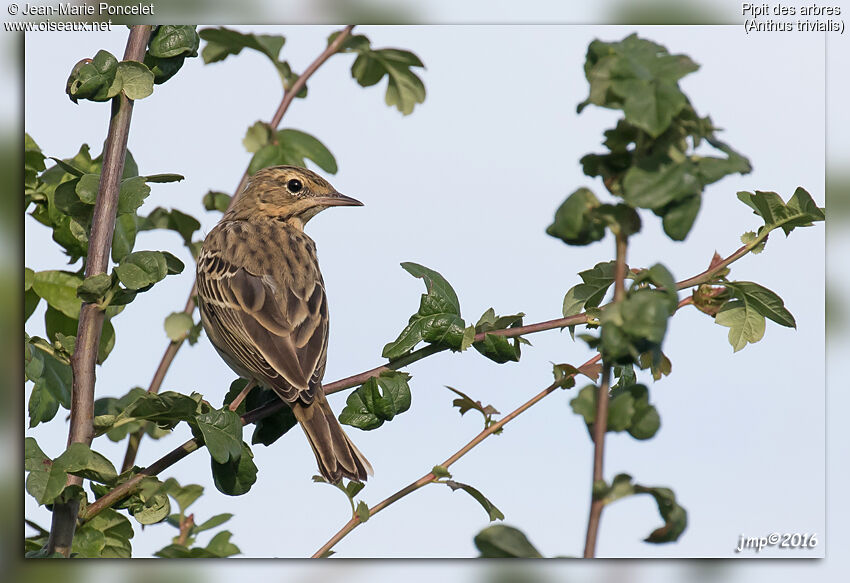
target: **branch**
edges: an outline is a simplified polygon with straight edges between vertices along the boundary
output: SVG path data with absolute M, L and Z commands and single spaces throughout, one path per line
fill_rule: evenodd
M 472 440 L 442 463 L 442 467 L 447 469 L 489 436 L 499 431 L 502 427 L 561 386 L 561 380 L 549 386 L 500 420 L 483 430 Z M 369 518 L 399 500 L 422 487 L 439 479 L 432 471 L 425 475 L 369 509 Z M 358 526 L 362 522 L 356 513 L 341 529 L 318 550 L 310 558 L 322 558 L 339 542 Z M 602 357 L 598 354 L 579 367 L 583 368 L 593 364 Z
M 584 558 L 591 558 L 595 557 L 595 552 L 599 523 L 604 505 L 604 500 L 595 495 L 596 485 L 604 480 L 604 452 L 608 413 L 611 367 L 609 362 L 603 361 L 601 381 L 596 394 L 596 410 L 593 427 L 594 454 L 592 496 L 588 521 Z M 614 304 L 625 300 L 625 287 L 626 257 L 628 242 L 627 236 L 617 232 L 616 236 L 615 273 L 615 284 Z M 604 327 L 602 332 L 604 336 Z
M 281 101 L 269 124 L 272 128 L 277 128 L 280 124 L 292 101 L 305 86 L 310 77 L 333 55 L 337 53 L 340 47 L 351 32 L 355 25 L 347 25 L 334 40 L 305 70 L 296 80 L 289 89 L 285 90 Z M 148 389 L 148 393 L 157 393 L 162 383 L 166 373 L 178 351 L 185 341 L 184 339 L 179 341 L 169 343 L 158 366 L 154 376 Z M 128 471 L 134 465 L 140 442 L 145 433 L 143 428 L 131 434 L 122 467 L 122 472 Z M 229 205 L 228 210 L 236 201 L 246 186 L 249 176 L 247 168 L 242 176 Z M 194 283 L 191 290 L 184 309 L 187 314 L 193 314 L 195 307 L 196 283 Z
M 116 216 L 120 181 L 124 166 L 133 103 L 122 91 L 112 102 L 109 128 L 104 150 L 103 165 L 93 215 L 85 272 L 86 277 L 105 273 L 109 265 L 109 257 Z M 105 313 L 95 304 L 83 303 L 80 312 L 75 350 L 70 362 L 73 376 L 68 444 L 78 443 L 91 444 L 93 437 L 94 394 L 96 377 L 95 366 Z M 66 556 L 70 555 L 80 502 L 76 501 L 55 504 L 47 550 L 48 555 L 58 552 Z M 151 32 L 150 25 L 136 25 L 131 28 L 123 59 L 142 62 Z M 82 485 L 82 478 L 72 475 L 68 480 L 68 485 Z
M 191 439 L 161 458 L 128 481 L 121 484 L 104 496 L 88 506 L 81 515 L 82 520 L 88 520 L 101 511 L 127 496 L 145 476 L 155 476 L 202 446 L 202 442 L 197 439 Z M 402 368 L 446 349 L 436 345 L 427 345 L 387 364 L 323 385 L 326 394 L 336 393 L 359 385 L 384 371 Z M 511 337 L 586 323 L 587 319 L 586 312 L 573 316 L 550 320 L 519 327 L 493 331 L 485 333 Z M 272 414 L 287 406 L 281 399 L 247 412 L 240 417 L 243 425 L 251 424 Z M 688 297 L 679 302 L 679 307 L 692 303 L 692 298 Z M 484 340 L 485 332 L 475 335 L 474 341 Z M 704 276 L 708 272 L 704 272 L 688 281 Z

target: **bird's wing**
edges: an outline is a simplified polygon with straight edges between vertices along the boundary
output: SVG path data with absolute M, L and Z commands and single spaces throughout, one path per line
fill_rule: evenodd
M 287 401 L 301 400 L 306 403 L 311 403 L 322 374 L 327 340 L 328 322 L 327 302 L 323 284 L 317 272 L 313 286 L 306 286 L 300 293 L 270 274 L 252 273 L 251 266 L 236 265 L 234 260 L 219 250 L 205 251 L 199 257 L 198 290 L 207 323 L 215 330 L 209 337 L 215 344 L 260 381 L 270 384 Z

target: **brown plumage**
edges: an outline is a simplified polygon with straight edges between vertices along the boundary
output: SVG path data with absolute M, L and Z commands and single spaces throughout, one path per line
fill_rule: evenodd
M 226 363 L 242 377 L 272 389 L 291 407 L 315 453 L 321 474 L 329 481 L 336 482 L 343 477 L 360 481 L 372 474 L 372 467 L 344 432 L 330 408 L 321 386 L 325 367 L 328 338 L 328 310 L 323 279 L 317 262 L 315 244 L 303 231 L 304 224 L 318 212 L 331 206 L 358 206 L 363 204 L 339 193 L 325 180 L 309 170 L 289 165 L 264 168 L 252 176 L 241 195 L 207 236 L 198 258 L 197 277 L 199 304 L 203 325 L 211 341 Z

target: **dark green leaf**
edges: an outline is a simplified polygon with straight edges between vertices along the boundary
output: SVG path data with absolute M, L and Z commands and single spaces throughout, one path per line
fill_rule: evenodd
M 35 439 L 28 436 L 25 440 L 25 468 L 29 473 L 26 482 L 26 490 L 40 505 L 49 504 L 61 493 L 65 486 L 67 475 L 62 468 L 47 457 L 39 447 Z
M 116 216 L 115 228 L 113 234 L 111 254 L 113 262 L 118 263 L 124 259 L 128 254 L 132 252 L 135 243 L 137 232 L 136 214 L 127 213 Z
M 77 289 L 77 296 L 84 301 L 94 303 L 102 301 L 107 292 L 112 287 L 113 283 L 112 276 L 106 273 L 102 273 L 88 277 L 81 283 Z
M 762 315 L 785 327 L 796 328 L 796 323 L 792 314 L 785 308 L 783 300 L 776 294 L 770 290 L 756 283 L 743 281 L 726 282 L 725 286 L 731 291 L 733 296 L 746 302 Z
M 523 532 L 515 528 L 502 524 L 498 524 L 487 527 L 475 536 L 474 542 L 481 554 L 481 558 L 542 558 L 542 556 L 530 542 Z
M 490 521 L 500 520 L 504 520 L 504 516 L 502 512 L 477 489 L 469 485 L 451 480 L 443 482 L 453 490 L 462 489 L 479 502 L 488 514 Z
M 747 192 L 738 192 L 738 198 L 753 209 L 755 213 L 764 219 L 765 225 L 759 229 L 759 236 L 781 227 L 787 236 L 794 228 L 810 226 L 814 223 L 825 220 L 824 208 L 819 208 L 805 189 L 798 187 L 787 203 L 784 203 L 779 195 L 773 192 L 756 191 L 755 194 Z
M 353 426 L 365 430 L 372 430 L 393 419 L 397 415 L 409 409 L 411 402 L 411 397 L 408 382 L 411 376 L 406 373 L 395 371 L 383 371 L 379 376 L 371 378 L 355 391 L 349 395 L 344 408 L 339 417 L 341 423 Z
M 87 544 L 81 544 L 72 548 L 72 552 L 76 552 L 80 557 L 95 558 L 130 558 L 132 551 L 130 540 L 134 534 L 132 526 L 128 519 L 114 510 L 107 508 L 79 527 L 73 540 L 76 546 L 78 539 L 82 542 L 87 540 Z M 103 545 L 99 545 L 102 535 Z M 86 554 L 96 550 L 94 554 Z M 93 541 L 98 541 L 94 544 L 89 544 Z
M 668 293 L 655 290 L 644 289 L 636 292 L 623 301 L 608 306 L 601 315 L 602 333 L 601 347 L 604 357 L 613 363 L 620 364 L 635 362 L 641 353 L 653 350 L 659 350 L 666 334 L 667 322 L 671 314 Z
M 509 338 L 505 336 L 493 334 L 486 334 L 484 339 L 473 344 L 478 352 L 497 363 L 505 363 L 511 361 L 518 362 L 521 355 L 520 345 L 521 341 L 520 337 Z M 488 332 L 518 327 L 522 326 L 524 313 L 506 316 L 496 317 L 494 309 L 490 308 L 484 313 L 474 327 L 474 333 Z
M 140 290 L 164 279 L 168 271 L 165 253 L 154 251 L 141 251 L 132 253 L 125 257 L 119 265 L 115 267 L 115 272 L 122 284 L 131 290 Z
M 498 415 L 499 411 L 489 404 L 486 406 L 482 405 L 481 401 L 475 401 L 468 395 L 450 386 L 445 387 L 461 397 L 453 400 L 452 403 L 453 407 L 458 407 L 460 415 L 464 415 L 468 410 L 476 410 L 480 412 L 484 418 L 486 429 L 491 423 L 493 415 Z
M 242 424 L 238 415 L 228 409 L 223 409 L 196 416 L 197 425 L 203 436 L 205 444 L 213 460 L 219 464 L 225 464 L 230 461 L 237 462 L 242 451 Z
M 111 484 L 117 477 L 116 470 L 110 461 L 102 455 L 92 450 L 85 443 L 72 443 L 55 461 L 65 472 L 104 484 Z
M 149 44 L 149 52 L 151 56 L 159 58 L 171 58 L 179 56 L 188 57 L 197 57 L 200 40 L 194 25 L 159 25 L 153 34 Z
M 76 103 L 78 99 L 88 99 L 94 101 L 105 101 L 115 96 L 121 89 L 121 83 L 115 83 L 119 66 L 117 59 L 107 51 L 100 50 L 93 59 L 85 59 L 77 63 L 73 69 L 66 83 L 66 92 L 72 101 Z
M 307 133 L 292 129 L 279 130 L 275 135 L 275 141 L 259 148 L 250 162 L 248 171 L 251 175 L 263 168 L 278 165 L 291 165 L 305 167 L 307 158 L 312 161 L 323 170 L 334 175 L 338 169 L 336 161 L 333 155 L 318 139 Z
M 236 496 L 247 493 L 255 482 L 258 470 L 253 461 L 253 455 L 248 445 L 242 442 L 242 450 L 237 462 L 231 461 L 224 464 L 218 464 L 213 458 L 211 461 L 214 484 L 219 491 L 227 495 Z
M 257 421 L 252 438 L 252 444 L 260 443 L 267 446 L 272 444 L 284 434 L 297 425 L 297 421 L 289 406 L 284 406 L 273 414 Z M 276 402 L 280 400 L 279 396 L 271 390 L 263 388 L 255 388 L 248 395 L 245 401 L 247 410 L 253 410 L 272 402 Z
M 118 214 L 131 213 L 135 213 L 141 206 L 150 193 L 150 188 L 146 183 L 146 178 L 142 176 L 138 176 L 122 180 L 119 191 L 118 208 L 117 210 Z
M 614 279 L 615 261 L 611 261 L 604 263 L 598 263 L 592 269 L 583 271 L 578 274 L 583 282 L 570 289 L 565 296 L 563 304 L 563 316 L 567 317 L 579 314 L 587 307 L 598 307 L 609 287 L 613 284 Z
M 223 513 L 217 515 L 194 527 L 193 533 L 197 533 L 214 528 L 230 520 L 234 515 L 230 513 Z
M 546 230 L 547 234 L 560 239 L 569 245 L 586 245 L 604 238 L 605 227 L 595 216 L 592 211 L 598 207 L 600 203 L 594 194 L 588 188 L 580 188 L 571 194 L 557 210 L 553 222 Z

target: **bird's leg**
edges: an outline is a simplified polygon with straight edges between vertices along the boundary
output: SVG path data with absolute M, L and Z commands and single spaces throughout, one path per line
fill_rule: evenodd
M 252 379 L 250 379 L 243 389 L 234 399 L 229 406 L 230 411 L 235 411 L 246 397 L 251 390 L 256 386 L 256 382 Z

